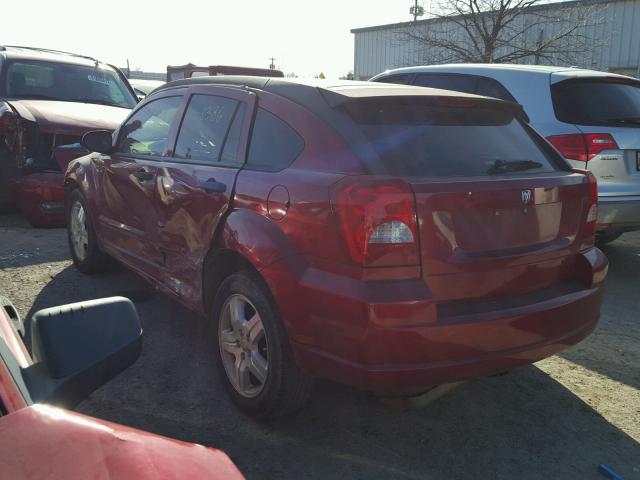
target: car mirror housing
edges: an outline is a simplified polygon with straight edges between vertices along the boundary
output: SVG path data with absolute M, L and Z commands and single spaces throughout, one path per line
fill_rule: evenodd
M 111 131 L 106 130 L 94 130 L 84 134 L 81 142 L 83 146 L 91 152 L 97 152 L 105 154 L 111 153 L 113 149 L 112 141 L 113 142 Z
M 72 408 L 98 388 L 135 362 L 140 355 L 142 332 L 136 309 L 130 300 L 122 297 L 111 297 L 49 308 L 38 312 L 33 316 L 31 328 L 34 364 L 23 370 L 23 377 L 33 403 L 42 402 Z

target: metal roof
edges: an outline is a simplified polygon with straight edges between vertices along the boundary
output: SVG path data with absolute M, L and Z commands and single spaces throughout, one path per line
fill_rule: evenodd
M 548 10 L 561 8 L 582 7 L 589 5 L 604 4 L 608 4 L 627 1 L 625 0 L 570 0 L 562 2 L 552 2 L 543 4 L 539 4 L 531 6 L 526 9 L 527 12 L 532 12 L 544 10 Z M 448 17 L 434 17 L 422 20 L 402 22 L 367 27 L 355 28 L 350 30 L 351 33 L 359 33 L 373 31 L 424 25 L 431 23 L 435 23 L 445 21 L 449 18 L 459 18 L 464 16 L 462 14 Z M 487 14 L 492 12 L 486 12 Z

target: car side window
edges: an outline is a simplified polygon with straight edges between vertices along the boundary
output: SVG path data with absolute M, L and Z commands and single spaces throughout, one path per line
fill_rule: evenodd
M 116 151 L 122 153 L 140 155 L 159 156 L 164 154 L 167 148 L 167 144 L 170 127 L 175 118 L 182 101 L 182 96 L 173 96 L 158 99 L 150 102 L 141 107 L 127 122 L 120 130 Z
M 435 74 L 418 74 L 413 85 L 450 90 L 467 93 L 476 93 L 477 85 L 477 77 L 468 75 Z
M 399 84 L 409 84 L 412 76 L 412 74 L 397 74 L 399 75 L 394 75 L 382 78 L 375 81 L 379 82 Z
M 227 137 L 222 152 L 220 162 L 228 164 L 239 163 L 243 163 L 244 160 L 238 158 L 238 153 L 241 139 L 242 127 L 244 122 L 246 107 L 245 103 L 241 103 L 237 109 L 231 126 L 227 134 Z
M 239 102 L 235 100 L 218 96 L 196 94 L 191 97 L 180 129 L 174 153 L 175 157 L 188 161 L 211 164 L 220 162 L 224 144 L 228 139 L 232 124 L 237 113 Z M 233 131 L 234 136 L 240 136 Z
M 255 170 L 274 171 L 279 171 L 291 165 L 304 148 L 304 141 L 300 135 L 281 119 L 266 110 L 259 108 L 256 115 L 248 156 L 247 167 Z
M 486 77 L 478 77 L 477 90 L 476 94 L 500 99 L 507 101 L 516 102 L 514 98 L 509 92 L 501 83 L 494 79 Z
M 474 75 L 456 74 L 418 74 L 413 85 L 443 89 L 492 97 L 508 101 L 515 102 L 513 97 L 504 86 L 494 79 L 486 77 Z

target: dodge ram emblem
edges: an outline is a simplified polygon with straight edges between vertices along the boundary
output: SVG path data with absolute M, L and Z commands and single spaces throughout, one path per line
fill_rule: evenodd
M 531 201 L 532 194 L 531 190 L 523 190 L 521 193 L 521 199 L 523 204 L 526 205 Z

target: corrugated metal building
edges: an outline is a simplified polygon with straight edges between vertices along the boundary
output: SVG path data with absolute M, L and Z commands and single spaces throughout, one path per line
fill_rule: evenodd
M 561 22 L 550 20 L 561 18 L 566 23 L 575 18 L 583 19 L 593 17 L 593 21 L 588 22 L 581 33 L 586 37 L 583 52 L 574 56 L 570 65 L 625 74 L 640 77 L 640 0 L 582 0 L 536 5 L 530 15 L 524 13 L 517 19 L 523 28 L 539 20 L 541 14 L 550 18 L 549 24 L 529 29 L 521 42 L 533 42 L 545 35 L 553 35 L 554 29 L 558 29 Z M 463 36 L 464 32 L 454 24 L 445 19 L 431 18 L 431 19 L 361 28 L 350 30 L 355 35 L 354 72 L 355 79 L 365 80 L 380 72 L 393 68 L 416 65 L 439 63 L 437 52 L 421 43 L 408 37 L 408 32 L 433 31 L 434 27 L 451 31 L 460 30 L 453 34 Z M 566 65 L 566 61 L 538 59 L 529 56 L 518 63 L 531 63 Z

